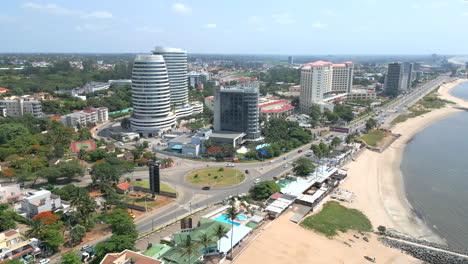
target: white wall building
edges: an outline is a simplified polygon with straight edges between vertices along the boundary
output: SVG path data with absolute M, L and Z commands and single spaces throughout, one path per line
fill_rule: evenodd
M 332 91 L 332 80 L 333 70 L 332 63 L 323 61 L 318 61 L 311 63 L 307 64 L 301 68 L 300 87 L 301 85 L 300 96 L 300 108 L 301 112 L 305 113 L 309 112 L 311 107 L 315 104 L 323 102 L 323 95 L 327 92 Z
M 176 119 L 176 115 L 171 109 L 171 91 L 168 74 L 163 56 L 159 55 L 137 55 L 134 63 L 132 75 L 132 90 L 133 114 L 130 120 L 132 130 L 147 136 L 157 135 L 174 127 Z M 185 83 L 188 81 L 185 78 Z
M 351 62 L 345 62 L 341 64 L 333 64 L 332 84 L 331 91 L 333 92 L 337 92 L 350 93 L 352 89 L 353 79 L 354 64 Z
M 12 185 L 6 185 L 4 186 L 0 185 L 0 203 L 12 203 L 20 200 L 22 196 L 22 194 L 21 189 L 19 184 L 14 184 Z
M 25 197 L 21 202 L 21 210 L 25 213 L 26 217 L 31 218 L 36 215 L 42 212 L 49 211 L 54 211 L 63 207 L 59 196 L 51 194 L 51 192 L 47 190 L 41 190 L 36 192 L 31 195 Z
M 0 100 L 0 106 L 3 110 L 2 111 L 6 117 L 18 118 L 28 114 L 34 115 L 32 116 L 36 117 L 42 117 L 43 113 L 42 114 L 42 109 L 41 102 L 30 98 L 25 97 L 23 98 L 17 98 L 13 100 Z
M 85 125 L 89 123 L 93 123 L 104 122 L 108 120 L 108 108 L 104 107 L 99 107 L 101 108 L 94 108 L 77 112 L 62 116 L 61 120 L 64 125 L 75 127 L 79 124 L 81 125 Z
M 171 104 L 177 106 L 186 105 L 188 102 L 188 88 L 187 65 L 187 52 L 177 48 L 156 47 L 152 54 L 157 55 L 161 55 L 163 58 L 167 69 L 170 86 Z

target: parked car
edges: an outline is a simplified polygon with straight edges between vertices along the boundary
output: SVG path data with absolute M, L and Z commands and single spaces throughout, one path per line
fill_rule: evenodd
M 245 173 L 248 174 L 249 174 L 249 170 L 245 170 Z
M 93 246 L 90 246 L 92 245 L 86 244 L 81 247 L 81 251 L 85 251 Z
M 255 184 L 259 183 L 261 181 L 260 178 L 256 178 L 254 181 Z
M 302 153 L 303 151 L 301 148 L 299 151 L 298 149 L 298 153 Z
M 236 165 L 228 163 L 226 166 L 227 167 L 234 167 Z
M 209 186 L 206 186 L 202 187 L 202 190 L 209 190 L 212 188 Z
M 44 258 L 46 259 L 41 259 L 39 262 L 39 264 L 46 264 L 50 263 L 50 259 L 48 258 Z
M 282 168 L 286 168 L 284 169 L 288 168 L 288 164 L 286 164 L 282 166 L 284 167 Z

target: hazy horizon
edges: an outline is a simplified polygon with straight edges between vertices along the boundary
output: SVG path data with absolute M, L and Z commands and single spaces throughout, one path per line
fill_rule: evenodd
M 340 55 L 386 55 L 467 54 L 466 46 L 468 35 L 463 33 L 468 25 L 468 1 L 461 0 L 439 1 L 400 0 L 390 1 L 365 0 L 322 2 L 301 0 L 288 2 L 272 1 L 202 1 L 189 0 L 181 1 L 143 0 L 131 3 L 123 0 L 82 1 L 76 2 L 61 0 L 37 0 L 33 1 L 8 1 L 2 4 L 0 15 L 0 33 L 8 38 L 0 48 L 0 53 L 147 53 L 155 46 L 169 46 L 182 48 L 190 53 L 206 54 L 259 55 L 279 55 L 308 56 L 303 54 Z

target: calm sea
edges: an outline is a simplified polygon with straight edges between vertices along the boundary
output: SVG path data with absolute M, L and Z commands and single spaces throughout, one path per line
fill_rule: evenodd
M 401 166 L 408 200 L 419 216 L 437 233 L 446 240 L 450 246 L 468 249 L 468 116 L 468 112 L 463 112 L 438 121 L 426 128 L 415 136 L 405 149 Z M 468 84 L 466 83 L 453 89 L 452 94 L 458 97 L 468 99 Z

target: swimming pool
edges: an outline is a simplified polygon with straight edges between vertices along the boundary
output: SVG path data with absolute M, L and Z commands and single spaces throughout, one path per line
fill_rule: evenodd
M 228 217 L 226 214 L 222 214 L 222 215 L 215 218 L 214 219 L 214 220 L 225 223 L 230 224 L 234 224 L 232 225 L 237 226 L 241 225 L 240 223 L 236 222 L 232 222 Z
M 237 219 L 240 220 L 246 220 L 248 217 L 245 215 L 241 214 L 237 216 Z

